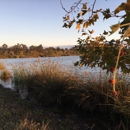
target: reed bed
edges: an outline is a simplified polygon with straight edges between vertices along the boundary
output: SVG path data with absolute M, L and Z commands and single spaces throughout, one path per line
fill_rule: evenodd
M 37 61 L 27 65 L 26 64 L 22 64 L 17 66 L 13 66 L 13 75 L 12 79 L 15 86 L 17 90 L 22 89 L 26 89 L 30 95 L 36 99 L 41 105 L 48 106 L 64 106 L 76 109 L 81 110 L 86 113 L 89 112 L 100 113 L 104 114 L 108 116 L 108 118 L 112 118 L 117 123 L 115 127 L 116 128 L 124 130 L 123 126 L 125 129 L 130 128 L 130 125 L 128 125 L 127 121 L 130 121 L 130 104 L 129 106 L 130 100 L 130 90 L 129 75 L 127 75 L 119 73 L 117 76 L 117 80 L 116 89 L 118 93 L 115 97 L 112 92 L 112 85 L 108 82 L 112 75 L 109 73 L 107 74 L 103 72 L 102 71 L 98 74 L 87 72 L 76 74 L 74 73 L 74 69 L 70 67 L 67 68 L 66 66 L 60 64 L 60 63 L 48 60 L 46 61 L 35 60 Z M 118 116 L 118 121 L 117 119 Z

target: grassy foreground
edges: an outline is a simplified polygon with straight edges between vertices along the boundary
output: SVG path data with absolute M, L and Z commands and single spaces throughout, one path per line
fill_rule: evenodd
M 12 66 L 13 70 L 11 77 L 15 88 L 16 92 L 11 91 L 7 89 L 0 87 L 0 96 L 1 94 L 0 103 L 0 120 L 1 118 L 0 126 L 1 130 L 7 129 L 8 130 L 46 130 L 100 130 L 104 129 L 113 130 L 130 130 L 130 123 L 130 89 L 128 75 L 119 74 L 117 78 L 117 82 L 116 89 L 118 93 L 115 97 L 112 92 L 112 85 L 108 82 L 111 77 L 111 74 L 107 74 L 102 73 L 96 74 L 87 73 L 87 72 L 80 74 L 79 72 L 78 74 L 74 73 L 73 68 L 67 68 L 60 64 L 55 62 L 50 61 L 46 61 L 42 62 L 38 60 L 28 65 L 24 64 L 21 64 L 17 66 Z M 24 100 L 19 97 L 19 93 L 23 92 L 25 95 L 25 89 L 28 93 L 27 97 Z
M 26 99 L 24 100 L 20 98 L 18 93 L 10 90 L 11 89 L 3 88 L 4 87 L 0 86 L 0 130 L 90 130 L 92 127 L 92 130 L 100 130 L 101 127 L 106 128 L 100 124 L 103 124 L 94 120 L 97 118 L 92 118 L 91 114 L 86 118 L 81 114 L 80 116 L 77 112 L 77 114 L 73 111 L 66 108 L 51 107 L 51 108 L 42 107 L 33 99 Z M 96 124 L 96 129 L 95 126 L 95 122 Z

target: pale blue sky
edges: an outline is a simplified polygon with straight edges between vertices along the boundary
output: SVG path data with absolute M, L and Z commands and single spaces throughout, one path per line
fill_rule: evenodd
M 0 0 L 0 46 L 4 44 L 4 43 L 8 45 L 8 46 L 12 46 L 18 43 L 22 44 L 26 44 L 28 46 L 34 45 L 38 45 L 42 44 L 44 46 L 55 46 L 72 45 L 76 45 L 78 37 L 81 37 L 81 33 L 78 33 L 76 29 L 75 30 L 75 26 L 70 29 L 68 29 L 62 28 L 63 23 L 63 21 L 62 17 L 67 13 L 61 8 L 60 1 L 61 0 Z M 109 27 L 111 25 L 118 22 L 117 20 L 113 19 L 106 21 L 103 22 L 102 18 L 101 20 L 96 23 L 96 25 L 89 29 L 95 29 L 95 36 L 103 32 L 103 30 L 110 30 Z M 103 7 L 104 8 L 110 7 L 112 10 L 116 7 L 122 2 L 124 2 L 127 0 L 97 0 L 96 7 L 97 8 Z M 78 1 L 80 0 L 62 0 L 63 6 L 67 9 L 69 9 L 74 2 Z M 95 0 L 82 0 L 82 2 L 86 2 L 88 1 L 92 2 Z M 108 38 L 117 38 L 117 35 L 112 36 Z

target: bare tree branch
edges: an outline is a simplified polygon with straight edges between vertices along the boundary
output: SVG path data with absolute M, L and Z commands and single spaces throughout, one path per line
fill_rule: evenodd
M 92 17 L 94 8 L 95 6 L 96 0 L 94 0 L 94 2 L 92 6 L 92 12 L 90 17 Z
M 60 3 L 64 11 L 68 13 L 68 14 L 74 11 L 82 1 L 83 0 L 80 0 L 76 3 L 74 3 L 76 4 L 72 6 L 70 10 L 71 11 L 67 11 L 63 5 L 61 0 L 60 1 Z

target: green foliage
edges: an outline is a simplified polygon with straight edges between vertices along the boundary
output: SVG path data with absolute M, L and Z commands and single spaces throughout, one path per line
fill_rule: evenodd
M 78 39 L 78 45 L 77 50 L 79 51 L 80 55 L 80 61 L 74 64 L 77 65 L 86 65 L 92 67 L 93 67 L 97 66 L 107 70 L 107 73 L 111 67 L 121 68 L 121 71 L 125 73 L 129 73 L 130 72 L 130 68 L 128 67 L 130 64 L 129 60 L 130 56 L 129 44 L 130 30 L 130 5 L 130 1 L 128 0 L 124 3 L 122 3 L 113 11 L 112 12 L 108 6 L 108 8 L 104 10 L 102 9 L 94 10 L 94 7 L 96 3 L 96 0 L 95 0 L 92 6 L 88 7 L 88 3 L 84 3 L 82 7 L 79 10 L 79 12 L 74 12 L 77 13 L 77 17 L 75 18 L 76 28 L 78 31 L 82 30 L 82 36 L 86 35 L 86 39 Z M 91 37 L 94 32 L 94 30 L 86 32 L 85 29 L 86 29 L 90 26 L 95 24 L 100 17 L 99 18 L 99 14 L 100 12 L 103 16 L 103 20 L 105 20 L 109 19 L 113 17 L 120 18 L 118 23 L 110 26 L 111 31 L 104 30 L 104 32 L 98 36 L 96 37 Z M 106 41 L 106 37 L 118 31 L 120 29 L 119 33 L 121 37 L 120 39 L 116 39 L 113 43 L 112 39 L 111 41 Z M 69 23 L 71 22 L 70 17 L 70 12 L 69 12 L 65 15 L 70 18 L 68 20 L 67 18 L 64 22 L 66 28 L 69 27 L 70 29 Z M 122 16 L 118 15 L 121 11 L 125 12 Z M 121 46 L 121 52 L 125 53 L 122 55 L 118 53 L 120 49 Z M 127 46 L 123 46 L 123 41 L 127 42 Z M 87 17 L 88 15 L 86 14 L 92 14 Z M 120 19 L 122 20 L 120 23 Z
M 113 25 L 110 27 L 112 31 L 111 34 L 115 33 L 120 27 L 120 23 Z
M 119 42 L 120 42 L 119 40 L 115 41 L 111 40 L 110 42 L 102 43 L 96 42 L 98 41 L 93 41 L 90 39 L 87 40 L 83 39 L 78 39 L 78 41 L 77 41 L 79 45 L 77 48 L 77 49 L 81 55 L 80 56 L 80 61 L 74 64 L 77 65 L 86 65 L 91 67 L 92 68 L 96 66 L 100 67 L 105 70 L 106 69 L 108 73 L 109 72 L 111 67 L 115 67 L 117 58 L 120 45 Z M 120 68 L 122 72 L 127 73 L 129 73 L 130 72 L 130 68 L 127 67 L 126 64 L 130 64 L 129 60 L 130 56 L 130 49 L 126 47 L 125 46 L 122 50 L 123 55 L 120 55 L 119 64 L 118 63 L 118 68 Z M 98 38 L 100 39 L 98 40 L 105 38 L 102 36 Z

